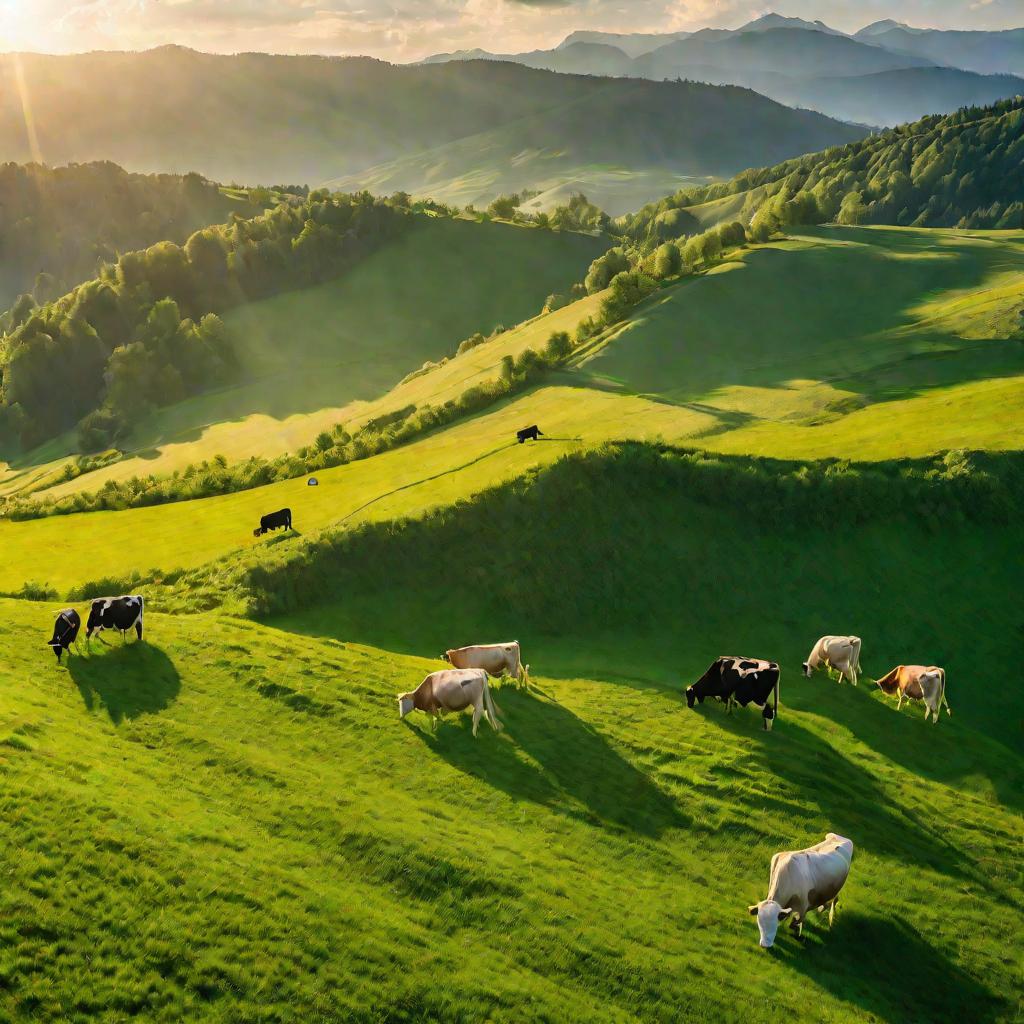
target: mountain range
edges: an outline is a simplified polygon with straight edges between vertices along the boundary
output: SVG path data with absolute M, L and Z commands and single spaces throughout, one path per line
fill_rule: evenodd
M 749 167 L 848 142 L 865 131 L 808 111 L 796 111 L 743 88 L 560 74 L 487 60 L 401 67 L 370 59 L 256 54 L 214 55 L 171 46 L 143 52 L 102 52 L 65 56 L 0 56 L 0 160 L 58 163 L 110 159 L 132 171 L 199 172 L 215 181 L 269 184 L 343 182 L 346 188 L 425 193 L 461 203 L 487 201 L 500 191 L 545 190 L 576 181 L 582 189 L 607 187 L 610 212 L 623 212 L 684 185 L 683 178 L 725 177 Z M 23 96 L 31 103 L 32 119 L 27 130 Z
M 653 79 L 693 79 L 715 84 L 733 84 L 751 88 L 788 105 L 806 107 L 835 117 L 874 125 L 891 125 L 969 105 L 983 105 L 1024 91 L 1024 28 L 986 33 L 915 29 L 890 21 L 873 23 L 851 36 L 821 23 L 769 14 L 735 30 L 705 29 L 690 33 L 624 35 L 592 31 L 571 33 L 556 48 L 515 54 L 497 54 L 479 50 L 434 55 L 427 63 L 470 59 L 508 61 L 561 72 Z

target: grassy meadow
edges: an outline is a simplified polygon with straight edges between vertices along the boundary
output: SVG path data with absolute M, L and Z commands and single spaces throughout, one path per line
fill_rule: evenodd
M 0 1020 L 210 1022 L 766 1022 L 782 1015 L 831 1023 L 1019 1020 L 1024 887 L 1019 854 L 1024 833 L 1024 722 L 1015 692 L 995 688 L 1020 627 L 1019 486 L 1022 419 L 1024 354 L 1014 338 L 1024 277 L 1024 234 L 818 229 L 762 247 L 661 291 L 535 386 L 395 450 L 302 478 L 207 500 L 0 524 L 0 593 L 34 580 L 60 592 L 147 582 L 146 642 L 106 641 L 56 667 L 45 642 L 60 602 L 0 599 L 0 849 Z M 502 361 L 595 313 L 601 294 L 530 321 L 535 253 L 569 284 L 597 241 L 492 225 L 475 269 L 432 260 L 425 227 L 339 281 L 238 312 L 253 378 L 247 385 L 166 411 L 150 450 L 65 486 L 94 486 L 121 473 L 167 469 L 221 451 L 238 458 L 308 443 L 317 428 L 449 399 L 496 374 Z M 398 721 L 395 695 L 416 685 L 448 645 L 520 639 L 534 686 L 494 685 L 507 729 L 471 737 L 469 719 Z M 830 830 L 852 837 L 857 852 L 832 933 L 819 921 L 763 952 L 746 906 L 765 896 L 771 854 L 816 843 Z M 769 734 L 755 711 L 687 710 L 681 690 L 723 653 L 771 657 L 782 664 L 781 717 Z M 953 716 L 925 725 L 919 705 L 900 711 L 869 682 L 896 663 L 944 664 Z M 864 686 L 801 677 L 799 664 L 820 634 L 862 635 Z M 499 315 L 521 307 L 521 326 L 393 388 L 396 380 Z M 620 439 L 679 443 L 797 461 L 694 458 L 662 446 L 609 444 Z M 451 318 L 418 322 L 430 282 L 451 288 Z M 252 538 L 261 514 L 288 505 L 298 532 Z M 991 454 L 934 461 L 930 475 L 905 459 L 967 445 Z M 850 471 L 799 465 L 816 456 L 856 460 Z M 536 421 L 546 436 L 519 446 L 514 430 Z
M 4 869 L 0 1012 L 9 1019 L 86 1020 L 578 1021 L 766 1021 L 813 1012 L 820 1021 L 928 1021 L 951 1013 L 980 1023 L 1013 1019 L 1020 948 L 1005 941 L 1021 929 L 1021 878 L 1009 850 L 1019 842 L 1021 819 L 995 792 L 1019 773 L 1019 761 L 956 717 L 927 727 L 914 712 L 897 713 L 876 693 L 796 678 L 803 647 L 786 648 L 781 721 L 766 735 L 753 712 L 727 718 L 719 705 L 687 712 L 680 690 L 716 651 L 707 641 L 668 648 L 630 641 L 608 661 L 599 635 L 594 646 L 537 636 L 528 648 L 535 689 L 495 688 L 507 730 L 471 738 L 468 719 L 445 721 L 434 734 L 418 715 L 399 723 L 394 698 L 440 662 L 297 632 L 296 624 L 262 625 L 212 615 L 147 617 L 147 643 L 98 645 L 58 670 L 40 640 L 53 607 L 3 600 L 0 618 L 0 766 L 4 779 Z M 786 935 L 766 954 L 744 906 L 763 897 L 773 851 L 817 839 L 830 829 L 853 837 L 858 848 L 834 930 L 812 921 L 802 947 Z M 949 694 L 955 709 L 964 704 L 968 682 L 958 677 Z M 503 635 L 520 624 L 508 611 L 488 628 Z M 865 643 L 865 663 L 873 667 L 879 654 Z
M 499 325 L 510 327 L 537 315 L 549 293 L 567 290 L 608 243 L 583 234 L 544 232 L 496 223 L 484 224 L 423 216 L 418 225 L 337 278 L 312 288 L 288 292 L 234 309 L 224 316 L 235 339 L 245 378 L 239 385 L 213 391 L 160 410 L 136 432 L 128 458 L 88 482 L 89 488 L 142 473 L 166 473 L 220 454 L 233 461 L 255 455 L 274 456 L 311 442 L 319 431 L 349 417 L 366 401 L 381 396 L 414 368 L 453 353 L 460 341 L 477 331 L 488 333 Z M 0 463 L 0 494 L 16 493 L 47 478 L 57 481 L 75 441 L 71 436 L 47 444 L 10 467 Z

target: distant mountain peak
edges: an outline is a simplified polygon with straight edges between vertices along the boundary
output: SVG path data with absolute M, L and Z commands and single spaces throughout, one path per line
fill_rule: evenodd
M 859 30 L 854 36 L 858 38 L 868 38 L 886 33 L 890 31 L 897 30 L 913 34 L 920 34 L 929 30 L 916 28 L 901 22 L 891 19 L 884 19 L 872 23 Z
M 781 28 L 815 31 L 833 35 L 846 35 L 834 29 L 819 20 L 809 21 L 796 17 L 788 17 L 774 12 L 770 12 L 738 28 L 735 33 L 766 31 Z

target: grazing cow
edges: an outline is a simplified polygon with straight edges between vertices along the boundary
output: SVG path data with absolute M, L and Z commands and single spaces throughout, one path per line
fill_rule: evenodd
M 791 916 L 790 929 L 800 938 L 807 913 L 814 908 L 821 914 L 829 910 L 829 924 L 831 928 L 839 894 L 848 877 L 854 848 L 852 841 L 834 833 L 828 833 L 822 842 L 804 850 L 776 853 L 771 860 L 769 887 L 766 899 L 747 908 L 749 913 L 757 918 L 761 948 L 771 948 L 774 943 L 779 922 Z
M 53 635 L 48 644 L 55 653 L 58 666 L 61 662 L 62 653 L 67 650 L 70 658 L 70 650 L 72 643 L 78 651 L 77 637 L 81 626 L 80 616 L 74 608 L 68 608 L 59 612 L 54 625 Z
M 470 646 L 446 651 L 442 658 L 456 668 L 464 669 L 473 668 L 482 668 L 490 675 L 497 678 L 507 673 L 526 686 L 529 681 L 528 675 L 529 665 L 522 666 L 519 641 L 507 642 L 509 643 Z
M 115 629 L 120 632 L 123 640 L 127 631 L 134 627 L 139 640 L 143 639 L 143 619 L 144 605 L 143 596 L 131 595 L 96 599 L 92 601 L 87 622 L 87 644 L 94 633 L 98 634 L 107 629 Z
M 533 425 L 517 431 L 517 437 L 518 443 L 522 444 L 527 440 L 537 440 L 539 436 L 544 436 L 537 425 Z
M 285 508 L 261 517 L 260 526 L 254 530 L 254 536 L 258 537 L 270 531 L 282 527 L 286 530 L 292 530 L 292 517 L 290 508 Z
M 825 668 L 827 672 L 834 670 L 839 673 L 840 678 L 845 677 L 856 687 L 860 668 L 861 641 L 859 637 L 851 636 L 823 636 L 815 644 L 807 660 L 803 664 L 804 673 L 807 678 L 811 677 L 814 671 L 821 667 Z
M 482 668 L 465 669 L 445 669 L 428 674 L 415 691 L 397 695 L 401 719 L 414 709 L 423 711 L 431 717 L 432 728 L 436 726 L 437 719 L 444 713 L 461 711 L 473 706 L 473 721 L 472 730 L 475 737 L 481 714 L 485 715 L 496 732 L 502 728 L 489 688 L 487 673 Z
M 693 708 L 695 699 L 702 704 L 707 696 L 726 701 L 728 713 L 737 704 L 745 707 L 748 703 L 753 702 L 762 708 L 763 725 L 765 730 L 770 730 L 778 711 L 778 690 L 780 671 L 777 663 L 756 659 L 722 656 L 717 659 L 696 683 L 686 689 L 687 706 Z M 774 692 L 774 706 L 768 705 L 768 698 Z
M 925 706 L 925 722 L 931 715 L 933 722 L 938 723 L 940 708 L 944 705 L 948 715 L 952 714 L 945 695 L 946 683 L 945 669 L 935 666 L 899 665 L 877 681 L 877 685 L 888 695 L 899 694 L 897 710 L 901 709 L 904 700 L 922 700 Z

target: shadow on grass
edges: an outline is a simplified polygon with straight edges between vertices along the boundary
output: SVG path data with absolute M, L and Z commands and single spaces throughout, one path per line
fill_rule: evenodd
M 1024 761 L 1008 746 L 975 727 L 967 727 L 955 706 L 952 718 L 943 712 L 939 723 L 924 722 L 921 702 L 913 702 L 898 712 L 895 698 L 866 700 L 865 695 L 878 692 L 873 680 L 864 679 L 858 689 L 838 685 L 828 695 L 831 716 L 848 728 L 859 741 L 882 757 L 923 778 L 956 787 L 963 779 L 973 776 L 987 779 L 1001 804 L 1018 811 L 1024 810 Z
M 799 972 L 837 998 L 858 1007 L 873 1018 L 892 1023 L 957 1020 L 983 1024 L 1001 1019 L 1008 1009 L 1006 1002 L 957 966 L 951 958 L 928 943 L 923 936 L 899 917 L 845 916 L 841 911 L 831 932 L 821 931 L 812 923 L 805 929 L 803 946 L 787 937 L 773 948 L 773 959 Z
M 764 802 L 775 803 L 783 814 L 796 802 L 816 804 L 825 830 L 851 838 L 856 847 L 926 867 L 959 880 L 969 877 L 983 886 L 989 884 L 957 847 L 946 839 L 942 821 L 929 816 L 927 807 L 919 814 L 893 802 L 868 770 L 847 758 L 819 736 L 794 721 L 783 706 L 772 732 L 763 732 L 759 710 L 755 706 L 727 715 L 722 704 L 709 701 L 684 714 L 698 713 L 723 730 L 742 737 L 753 746 L 749 754 L 782 783 L 776 796 Z
M 94 643 L 88 656 L 75 656 L 68 661 L 68 672 L 77 687 L 87 709 L 92 710 L 99 704 L 104 707 L 114 724 L 143 714 L 161 712 L 174 701 L 180 690 L 180 675 L 170 659 L 162 650 L 146 642 L 130 641 L 123 643 L 118 639 L 111 644 L 109 649 L 101 649 Z
M 689 821 L 672 800 L 646 775 L 615 750 L 603 736 L 558 703 L 538 697 L 530 692 L 507 687 L 494 691 L 506 729 L 500 738 L 492 735 L 489 726 L 481 723 L 481 736 L 473 739 L 469 719 L 442 721 L 434 734 L 418 727 L 413 731 L 438 755 L 455 767 L 520 800 L 529 800 L 601 827 L 612 825 L 644 836 L 659 837 L 666 829 L 688 827 Z

